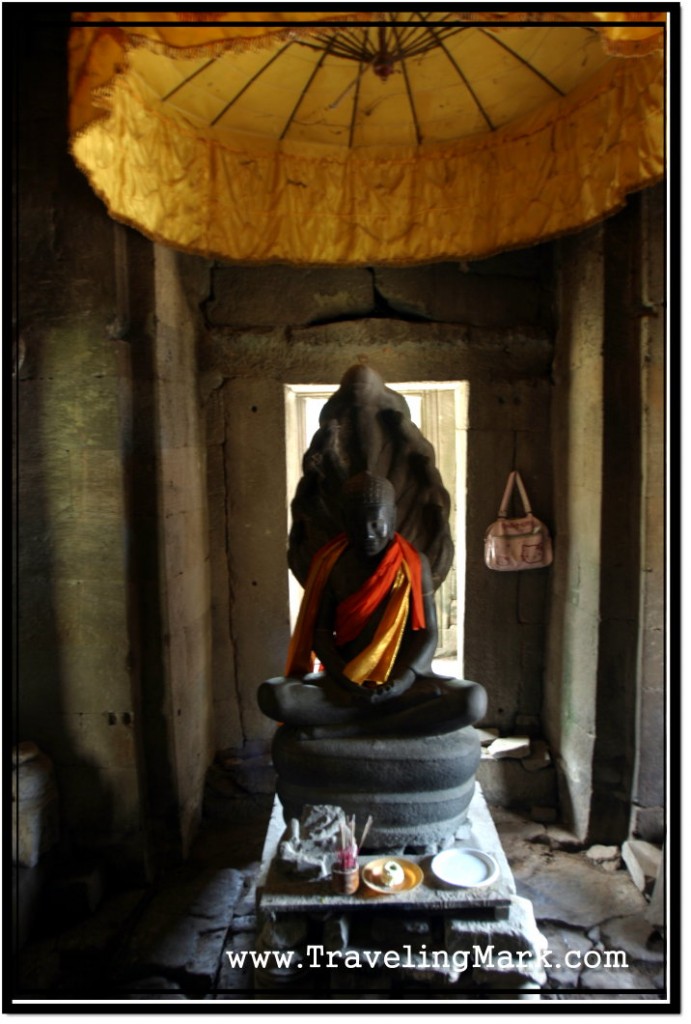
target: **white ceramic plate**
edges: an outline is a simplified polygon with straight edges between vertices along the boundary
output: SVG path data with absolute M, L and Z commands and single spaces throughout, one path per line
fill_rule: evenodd
M 480 850 L 467 848 L 454 848 L 443 851 L 435 856 L 431 863 L 431 870 L 438 879 L 450 885 L 469 888 L 483 887 L 492 884 L 499 877 L 499 866 L 494 857 Z

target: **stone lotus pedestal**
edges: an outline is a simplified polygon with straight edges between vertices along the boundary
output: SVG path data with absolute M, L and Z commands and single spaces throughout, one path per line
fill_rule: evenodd
M 272 755 L 278 777 L 277 794 L 282 804 L 285 821 L 300 817 L 304 805 L 329 804 L 341 806 L 349 817 L 355 814 L 360 830 L 371 813 L 373 820 L 366 844 L 367 849 L 383 851 L 432 851 L 450 844 L 466 817 L 475 786 L 475 773 L 481 757 L 481 747 L 477 732 L 472 726 L 444 734 L 421 737 L 400 735 L 315 739 L 308 739 L 296 728 L 280 725 L 273 740 Z

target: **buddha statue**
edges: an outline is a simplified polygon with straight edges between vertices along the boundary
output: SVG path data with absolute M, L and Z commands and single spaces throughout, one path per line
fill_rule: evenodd
M 387 479 L 364 471 L 348 479 L 341 493 L 345 531 L 318 551 L 312 561 L 297 625 L 290 646 L 285 676 L 265 681 L 258 691 L 259 707 L 271 718 L 300 728 L 305 739 L 394 733 L 437 734 L 451 732 L 480 720 L 486 711 L 486 693 L 479 684 L 435 675 L 431 663 L 437 644 L 436 612 L 429 560 L 395 531 L 395 490 Z M 322 667 L 315 673 L 313 654 Z
M 450 501 L 435 464 L 434 450 L 411 420 L 405 400 L 390 390 L 370 367 L 356 366 L 346 373 L 339 389 L 325 405 L 318 430 L 303 461 L 303 475 L 292 504 L 293 523 L 289 545 L 289 565 L 305 589 L 283 676 L 267 680 L 259 686 L 258 703 L 264 714 L 280 723 L 271 748 L 286 820 L 298 817 L 304 804 L 337 804 L 351 814 L 375 816 L 369 839 L 373 849 L 433 849 L 452 841 L 472 796 L 481 744 L 472 725 L 485 715 L 487 700 L 484 688 L 475 682 L 436 675 L 431 666 L 438 639 L 434 593 L 449 569 L 454 555 L 448 524 Z

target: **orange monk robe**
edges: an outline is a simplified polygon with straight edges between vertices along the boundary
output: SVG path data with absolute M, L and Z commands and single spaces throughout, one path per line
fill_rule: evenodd
M 385 553 L 372 575 L 361 588 L 336 606 L 335 643 L 340 646 L 354 639 L 359 635 L 373 613 L 383 601 L 387 602 L 371 643 L 345 666 L 344 674 L 359 685 L 368 679 L 382 684 L 388 679 L 403 637 L 412 603 L 411 625 L 414 630 L 426 627 L 422 592 L 420 555 L 400 534 L 396 533 Z M 314 670 L 313 644 L 316 620 L 323 590 L 334 566 L 349 544 L 347 535 L 341 534 L 318 551 L 312 561 L 296 626 L 289 649 L 285 673 L 289 676 L 302 676 Z

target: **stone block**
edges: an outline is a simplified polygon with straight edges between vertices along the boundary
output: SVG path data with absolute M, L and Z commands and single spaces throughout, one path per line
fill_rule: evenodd
M 491 946 L 495 950 L 507 953 L 504 964 L 497 963 L 493 966 L 506 973 L 516 973 L 539 984 L 545 984 L 546 977 L 539 958 L 540 952 L 547 948 L 545 937 L 539 931 L 530 900 L 515 895 L 511 901 L 507 917 L 501 920 L 480 921 L 454 918 L 449 915 L 444 922 L 445 948 L 452 957 L 455 952 L 457 961 L 464 952 L 470 955 L 469 966 L 473 965 L 478 950 L 486 952 Z M 519 957 L 521 953 L 530 954 Z
M 531 750 L 530 738 L 526 736 L 508 737 L 498 738 L 491 743 L 487 749 L 487 753 L 492 757 L 496 759 L 510 758 L 515 759 L 520 759 L 529 757 Z
M 205 313 L 211 325 L 226 324 L 230 326 L 271 326 L 283 324 L 307 324 L 347 317 L 363 317 L 374 311 L 374 292 L 371 273 L 366 269 L 344 268 L 302 268 L 286 266 L 252 267 L 235 267 L 219 266 L 213 270 L 213 289 L 214 299 L 206 304 Z
M 661 849 L 644 840 L 636 839 L 628 839 L 622 846 L 622 858 L 635 885 L 643 893 L 651 892 L 659 871 L 662 857 Z

